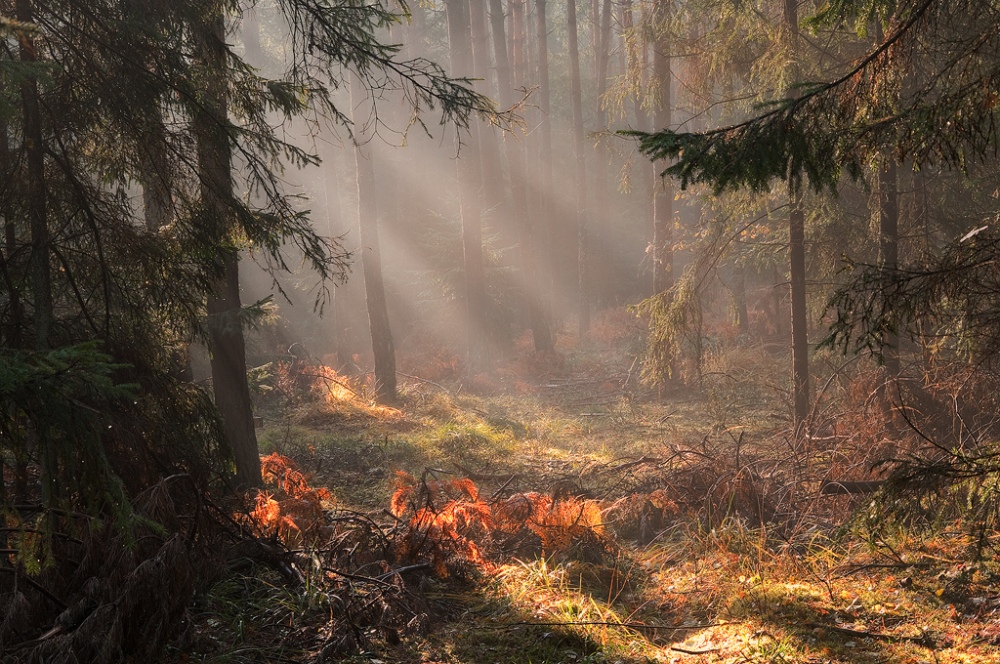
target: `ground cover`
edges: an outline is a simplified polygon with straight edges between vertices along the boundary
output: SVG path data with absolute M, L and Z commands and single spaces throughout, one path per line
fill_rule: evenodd
M 712 359 L 699 385 L 677 384 L 658 394 L 638 384 L 633 357 L 598 346 L 565 350 L 561 361 L 510 366 L 504 382 L 406 378 L 399 408 L 372 406 L 364 382 L 316 365 L 284 379 L 297 384 L 265 410 L 262 437 L 271 485 L 244 524 L 274 555 L 249 555 L 198 596 L 184 637 L 171 647 L 174 661 L 525 662 L 992 662 L 1000 659 L 1000 565 L 995 556 L 996 532 L 972 532 L 955 512 L 939 510 L 932 519 L 884 520 L 880 509 L 892 494 L 845 494 L 829 490 L 830 480 L 865 481 L 877 475 L 876 455 L 904 443 L 902 429 L 873 409 L 852 407 L 852 390 L 866 403 L 871 392 L 832 371 L 823 381 L 830 399 L 817 402 L 814 440 L 804 445 L 791 437 L 780 395 L 780 358 L 749 349 Z

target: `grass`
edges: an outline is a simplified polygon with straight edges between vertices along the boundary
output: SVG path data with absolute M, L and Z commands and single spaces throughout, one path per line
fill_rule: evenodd
M 590 345 L 569 358 L 561 373 L 517 381 L 519 393 L 481 396 L 416 381 L 403 384 L 403 405 L 391 410 L 374 408 L 354 391 L 338 390 L 272 419 L 260 436 L 263 449 L 293 456 L 315 485 L 330 486 L 338 506 L 380 518 L 393 491 L 396 470 L 443 479 L 471 476 L 483 496 L 532 491 L 550 495 L 566 490 L 600 502 L 617 547 L 596 557 L 571 548 L 544 555 L 494 560 L 491 566 L 465 580 L 425 578 L 408 588 L 431 621 L 431 629 L 403 632 L 398 643 L 376 635 L 358 647 L 328 654 L 347 662 L 554 663 L 737 662 L 797 664 L 837 662 L 981 664 L 1000 660 L 1000 563 L 989 548 L 976 563 L 968 555 L 976 543 L 947 521 L 925 531 L 846 517 L 860 504 L 856 498 L 818 495 L 819 479 L 838 468 L 866 468 L 857 448 L 795 450 L 788 440 L 778 386 L 783 383 L 776 361 L 762 351 L 744 350 L 713 359 L 699 392 L 682 386 L 658 397 L 635 387 L 627 356 L 611 359 Z M 206 632 L 226 635 L 206 661 L 243 661 L 240 648 L 259 648 L 256 661 L 314 661 L 328 635 L 336 602 L 318 586 L 312 593 L 259 584 L 260 569 L 206 592 L 195 624 L 216 626 Z M 286 648 L 291 634 L 298 635 L 298 650 Z

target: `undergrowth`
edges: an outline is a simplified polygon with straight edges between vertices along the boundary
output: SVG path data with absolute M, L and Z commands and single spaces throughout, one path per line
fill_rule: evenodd
M 709 349 L 699 388 L 673 383 L 657 395 L 638 384 L 634 356 L 602 354 L 583 343 L 560 358 L 547 358 L 529 371 L 524 358 L 504 368 L 507 377 L 477 392 L 454 373 L 402 380 L 399 408 L 377 407 L 365 377 L 348 377 L 322 366 L 277 367 L 265 399 L 262 462 L 267 487 L 240 504 L 217 506 L 180 491 L 179 478 L 154 503 L 169 532 L 192 533 L 194 513 L 202 516 L 192 541 L 211 550 L 212 567 L 184 577 L 188 608 L 165 609 L 173 627 L 159 635 L 173 661 L 594 662 L 712 661 L 725 662 L 991 662 L 1000 656 L 1000 563 L 996 558 L 995 487 L 989 482 L 994 420 L 968 406 L 990 392 L 991 382 L 941 374 L 934 383 L 903 383 L 888 395 L 877 367 L 852 366 L 850 374 L 830 357 L 819 358 L 824 371 L 808 431 L 800 438 L 791 436 L 774 356 L 767 349 Z M 130 564 L 135 571 L 168 562 L 169 539 L 149 525 Z M 0 630 L 5 644 L 37 635 L 19 613 L 6 608 Z M 626 348 L 631 337 L 611 318 L 599 332 Z M 931 492 L 916 479 L 926 467 L 941 470 Z M 6 661 L 28 661 L 28 647 L 5 654 Z M 125 543 L 108 541 L 92 550 L 98 557 Z M 170 495 L 181 517 L 163 515 Z M 105 608 L 105 626 L 123 618 Z M 153 589 L 148 578 L 134 592 Z

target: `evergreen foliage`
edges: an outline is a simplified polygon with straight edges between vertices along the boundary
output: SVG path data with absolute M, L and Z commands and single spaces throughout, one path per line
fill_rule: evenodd
M 910 158 L 917 164 L 938 164 L 961 169 L 974 159 L 995 155 L 999 137 L 995 114 L 1000 65 L 996 57 L 1000 15 L 991 3 L 964 1 L 914 0 L 905 2 L 834 2 L 805 23 L 814 30 L 850 25 L 863 29 L 869 19 L 885 27 L 888 35 L 844 74 L 827 82 L 798 82 L 789 98 L 774 100 L 747 120 L 699 134 L 663 130 L 650 134 L 628 132 L 639 138 L 642 151 L 654 159 L 677 159 L 664 173 L 679 177 L 683 186 L 697 182 L 709 183 L 717 192 L 742 187 L 765 192 L 773 181 L 789 178 L 798 186 L 806 180 L 815 190 L 834 190 L 843 175 L 859 180 L 873 153 L 888 149 L 899 159 Z
M 29 20 L 4 19 L 0 31 L 32 47 L 34 61 L 24 61 L 8 41 L 0 53 L 3 187 L 0 198 L 5 233 L 0 272 L 4 294 L 0 302 L 0 406 L 4 414 L 1 463 L 23 475 L 26 464 L 39 466 L 43 504 L 106 512 L 127 506 L 122 480 L 132 495 L 164 474 L 185 470 L 203 483 L 225 469 L 218 418 L 203 391 L 176 378 L 188 342 L 204 335 L 205 300 L 225 273 L 226 256 L 243 249 L 273 273 L 289 269 L 288 255 L 302 256 L 323 283 L 344 275 L 346 254 L 335 242 L 316 234 L 296 197 L 287 192 L 282 170 L 317 163 L 318 157 L 286 139 L 279 122 L 305 116 L 349 124 L 332 100 L 348 70 L 361 74 L 376 95 L 381 88 L 403 89 L 418 113 L 438 107 L 443 121 L 464 125 L 475 112 L 494 116 L 492 103 L 426 60 L 398 59 L 396 46 L 382 44 L 377 32 L 406 18 L 383 3 L 323 0 L 289 0 L 279 3 L 291 34 L 291 64 L 279 77 L 269 78 L 248 64 L 230 44 L 222 43 L 229 114 L 213 118 L 233 157 L 233 191 L 217 191 L 234 225 L 219 219 L 205 203 L 206 181 L 194 155 L 200 139 L 195 118 L 203 117 L 219 75 L 196 57 L 198 25 L 217 12 L 238 21 L 238 3 L 212 0 L 104 2 L 61 0 L 45 3 L 17 3 L 33 11 Z M 49 238 L 39 239 L 24 219 L 33 204 L 28 185 L 39 180 L 25 166 L 27 108 L 18 92 L 30 84 L 40 88 L 39 120 L 44 151 L 45 216 Z M 51 299 L 52 329 L 42 350 L 29 351 L 41 333 L 36 321 L 47 296 Z M 46 294 L 31 275 L 38 245 L 43 248 L 51 283 Z M 35 499 L 26 487 L 21 495 L 3 497 L 6 508 L 16 499 Z M 159 191 L 158 209 L 138 194 Z M 322 305 L 326 290 L 320 287 L 317 304 Z M 163 225 L 148 223 L 155 212 Z

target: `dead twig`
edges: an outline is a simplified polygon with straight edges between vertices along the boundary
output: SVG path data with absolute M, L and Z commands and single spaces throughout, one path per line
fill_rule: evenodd
M 519 621 L 495 625 L 483 625 L 471 627 L 472 629 L 489 630 L 502 630 L 520 627 L 587 626 L 605 626 L 618 627 L 642 631 L 653 631 L 657 630 L 672 631 L 678 631 L 704 629 L 712 627 L 741 624 L 737 622 L 725 622 L 705 623 L 686 625 L 672 625 L 626 622 L 598 621 L 535 622 L 529 621 Z
M 718 652 L 720 649 L 715 647 L 697 650 L 685 648 L 681 646 L 673 645 L 670 648 L 671 651 L 679 652 L 684 654 L 695 655 L 709 654 L 710 653 Z
M 397 371 L 396 374 L 400 376 L 436 387 L 451 396 L 455 396 L 452 391 L 440 384 L 430 380 L 407 374 Z
M 936 650 L 938 646 L 928 634 L 923 634 L 918 637 L 875 633 L 872 632 L 818 623 L 806 623 L 805 627 L 813 629 L 827 630 L 844 635 L 859 638 L 865 638 L 890 642 L 908 642 L 917 644 L 929 649 Z

